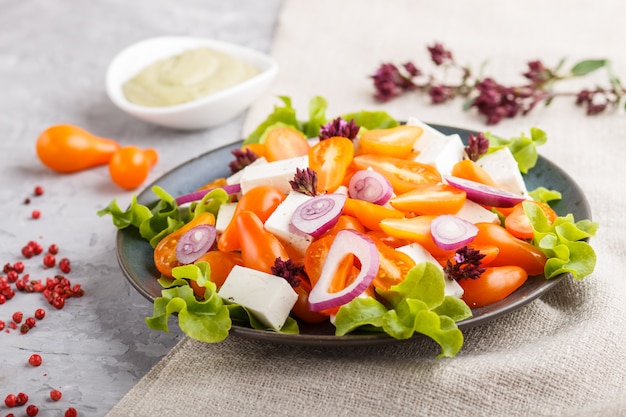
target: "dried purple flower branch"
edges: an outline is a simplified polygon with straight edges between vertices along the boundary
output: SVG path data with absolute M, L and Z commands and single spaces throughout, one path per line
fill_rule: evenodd
M 375 89 L 374 98 L 380 101 L 387 101 L 411 91 L 425 92 L 429 95 L 432 103 L 439 104 L 461 97 L 467 99 L 463 107 L 467 110 L 474 108 L 484 116 L 487 124 L 494 125 L 505 119 L 527 114 L 539 104 L 549 105 L 555 97 L 575 97 L 575 104 L 584 107 L 587 115 L 599 114 L 610 108 L 617 108 L 626 94 L 626 90 L 612 71 L 610 63 L 607 59 L 582 60 L 565 73 L 560 72 L 563 60 L 554 68 L 547 67 L 539 60 L 527 62 L 528 68 L 522 75 L 529 81 L 521 85 L 511 86 L 504 85 L 489 77 L 481 78 L 473 75 L 469 67 L 459 65 L 455 60 L 453 54 L 439 43 L 427 47 L 432 62 L 445 72 L 456 71 L 460 74 L 460 81 L 453 83 L 442 81 L 432 74 L 426 75 L 411 61 L 398 66 L 391 63 L 383 63 L 372 76 Z M 554 91 L 553 86 L 560 81 L 584 76 L 601 68 L 605 68 L 608 72 L 610 87 L 606 88 L 585 89 L 576 93 Z

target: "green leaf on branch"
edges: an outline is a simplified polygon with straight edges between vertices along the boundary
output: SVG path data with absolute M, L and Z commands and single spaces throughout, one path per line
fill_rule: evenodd
M 577 63 L 572 67 L 570 71 L 572 75 L 577 76 L 583 76 L 588 74 L 601 68 L 606 66 L 608 64 L 608 60 L 604 59 L 592 59 L 588 60 L 584 60 Z

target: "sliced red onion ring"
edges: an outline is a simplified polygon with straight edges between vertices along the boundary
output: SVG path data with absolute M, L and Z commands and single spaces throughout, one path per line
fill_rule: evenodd
M 230 185 L 226 185 L 219 187 L 198 191 L 183 195 L 176 198 L 177 205 L 180 205 L 191 202 L 200 200 L 207 194 L 217 188 L 224 189 L 228 195 L 237 194 L 242 191 L 241 190 L 240 184 L 232 184 Z
M 379 266 L 379 254 L 374 242 L 364 234 L 353 230 L 346 229 L 338 232 L 334 239 L 325 262 L 319 279 L 309 295 L 310 310 L 319 311 L 345 304 L 357 297 L 367 289 L 378 272 Z M 362 263 L 360 272 L 353 282 L 340 291 L 332 293 L 327 290 L 335 276 L 340 264 L 348 254 L 352 254 Z
M 456 250 L 470 243 L 476 236 L 478 232 L 477 226 L 470 222 L 454 215 L 440 215 L 432 220 L 430 227 L 433 240 L 438 247 L 444 250 Z
M 379 205 L 383 205 L 389 201 L 393 193 L 393 189 L 388 179 L 383 175 L 378 172 L 371 170 L 359 170 L 351 177 L 348 188 L 349 196 L 352 198 L 367 201 Z
M 444 179 L 452 186 L 464 190 L 467 194 L 467 198 L 479 204 L 497 207 L 512 207 L 526 199 L 525 197 L 511 192 L 493 187 L 473 181 L 453 176 L 444 176 Z
M 329 194 L 321 194 L 314 197 L 299 205 L 296 209 L 291 218 L 291 223 L 296 229 L 305 234 L 315 237 L 319 236 L 335 225 L 338 219 L 341 214 L 347 197 L 344 194 L 333 193 Z
M 176 247 L 176 259 L 182 264 L 189 264 L 194 262 L 201 256 L 207 252 L 214 244 L 216 237 L 216 229 L 214 226 L 202 224 L 195 227 L 186 232 L 178 241 Z

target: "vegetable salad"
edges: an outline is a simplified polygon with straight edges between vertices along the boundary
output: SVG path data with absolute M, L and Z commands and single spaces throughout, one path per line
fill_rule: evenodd
M 139 205 L 134 197 L 125 211 L 114 200 L 97 214 L 111 215 L 116 228 L 136 227 L 154 249 L 154 264 L 161 275 L 162 295 L 154 301 L 154 314 L 146 320 L 151 328 L 168 331 L 168 316 L 178 312 L 178 324 L 188 336 L 211 343 L 225 339 L 233 323 L 276 332 L 298 333 L 298 323 L 333 322 L 338 336 L 358 332 L 383 332 L 396 339 L 407 339 L 418 333 L 430 337 L 441 346 L 440 356 L 454 357 L 462 347 L 463 336 L 456 323 L 472 316 L 472 309 L 505 299 L 531 276 L 543 274 L 548 280 L 566 272 L 579 280 L 593 272 L 596 256 L 587 239 L 595 234 L 598 224 L 587 219 L 577 220 L 570 214 L 558 216 L 549 203 L 560 198 L 560 191 L 541 188 L 527 191 L 521 175 L 534 167 L 537 157 L 536 147 L 546 141 L 545 133 L 533 127 L 529 135 L 506 140 L 487 133 L 470 136 L 466 145 L 455 135 L 447 136 L 416 119 L 401 124 L 386 113 L 362 111 L 327 120 L 325 99 L 316 96 L 311 102 L 308 121 L 299 121 L 288 97 L 281 97 L 283 102 L 233 153 L 230 177 L 214 179 L 192 194 L 174 197 L 159 187 L 152 188 L 158 200 L 150 206 Z

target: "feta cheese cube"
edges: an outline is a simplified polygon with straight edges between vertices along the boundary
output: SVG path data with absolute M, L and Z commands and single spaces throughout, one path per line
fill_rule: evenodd
M 284 200 L 275 210 L 265 222 L 265 228 L 283 242 L 290 246 L 299 254 L 304 256 L 306 250 L 312 241 L 312 237 L 301 232 L 292 226 L 291 222 L 291 218 L 298 206 L 311 199 L 313 197 L 299 192 L 291 191 Z
M 253 162 L 237 172 L 226 178 L 226 182 L 228 185 L 235 184 L 239 184 L 244 171 L 250 167 L 252 166 L 256 166 L 265 164 L 269 163 L 265 157 L 260 157 L 253 161 Z
M 452 171 L 453 166 L 464 158 L 465 153 L 462 141 L 458 134 L 447 136 L 441 136 L 431 135 L 417 140 L 413 150 L 419 151 L 418 156 L 414 158 L 415 161 L 433 166 L 443 175 L 449 175 Z
M 277 330 L 281 329 L 290 313 L 298 298 L 297 294 L 286 280 L 277 276 L 242 266 L 236 265 L 231 271 L 217 294 L 227 301 L 239 304 L 245 307 L 260 321 L 267 326 Z
M 508 191 L 519 195 L 528 196 L 524 180 L 520 171 L 517 163 L 509 148 L 506 147 L 485 155 L 478 159 L 477 163 L 486 171 L 498 186 Z
M 244 195 L 250 189 L 260 185 L 274 185 L 286 194 L 292 190 L 289 183 L 294 177 L 297 168 L 304 169 L 308 168 L 308 155 L 304 156 L 275 161 L 257 165 L 251 165 L 245 168 L 240 178 L 241 191 Z
M 464 204 L 461 208 L 455 215 L 459 217 L 472 223 L 488 222 L 489 223 L 499 224 L 500 222 L 497 214 L 470 200 L 466 200 Z
M 215 225 L 217 233 L 219 234 L 223 233 L 233 217 L 237 204 L 238 203 L 225 203 L 221 204 L 217 214 L 216 221 Z
M 443 271 L 443 267 L 441 265 L 424 247 L 417 243 L 411 243 L 411 244 L 399 247 L 397 250 L 406 254 L 412 258 L 417 264 L 423 262 L 430 262 Z M 464 292 L 463 288 L 454 280 L 444 277 L 445 284 L 444 295 L 461 298 Z

